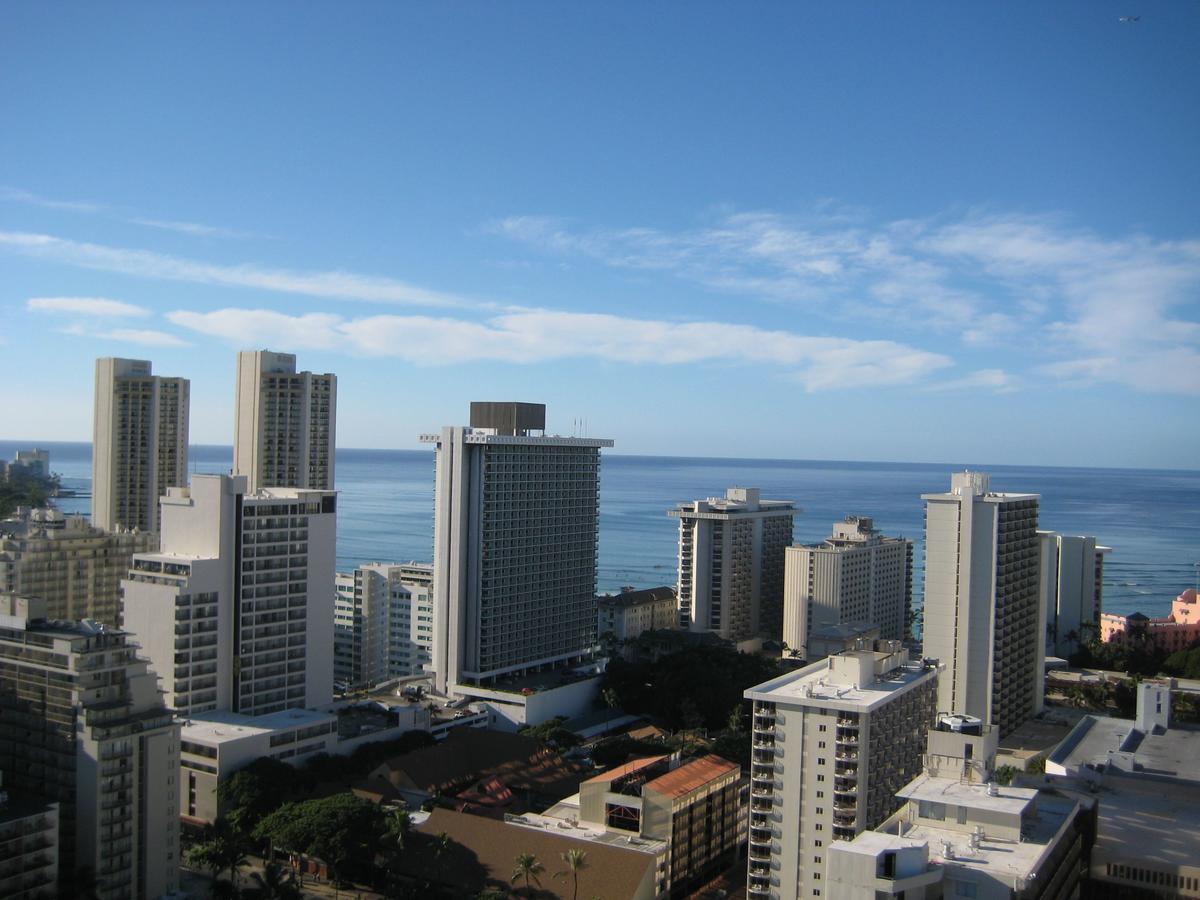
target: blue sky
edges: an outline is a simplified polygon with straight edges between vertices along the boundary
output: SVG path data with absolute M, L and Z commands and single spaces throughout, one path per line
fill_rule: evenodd
M 546 401 L 552 429 L 616 438 L 618 451 L 669 454 L 1195 468 L 1200 426 L 1200 123 L 1198 115 L 1200 5 L 1182 2 L 1048 4 L 536 4 L 5 4 L 0 13 L 0 343 L 8 379 L 0 439 L 88 439 L 93 358 L 108 354 L 152 359 L 157 373 L 191 377 L 193 441 L 230 442 L 235 350 L 258 347 L 297 352 L 302 367 L 339 374 L 339 445 L 414 448 L 419 432 L 463 420 L 471 398 Z

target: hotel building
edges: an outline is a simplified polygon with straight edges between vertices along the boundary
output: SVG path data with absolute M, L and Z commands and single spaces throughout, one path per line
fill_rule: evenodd
M 939 681 L 938 710 L 968 714 L 998 727 L 1001 739 L 1042 709 L 1045 649 L 1038 532 L 1038 495 L 993 493 L 986 472 L 953 473 L 950 492 L 922 495 L 926 508 L 923 652 L 947 667 Z
M 256 715 L 326 704 L 332 699 L 332 667 L 336 496 L 333 492 L 273 487 L 248 495 L 243 476 L 196 475 L 190 488 L 172 488 L 162 500 L 163 530 L 160 552 L 135 554 L 128 579 L 123 582 L 125 627 L 137 638 L 163 683 L 168 702 L 185 718 L 214 710 Z
M 851 623 L 867 623 L 878 628 L 880 638 L 902 641 L 907 638 L 912 595 L 912 541 L 884 536 L 875 529 L 871 518 L 849 515 L 844 521 L 834 524 L 831 536 L 820 544 L 790 546 L 785 552 L 783 641 L 802 658 L 814 661 L 818 658 L 809 645 L 811 634 L 822 627 Z
M 825 886 L 826 857 L 833 842 L 849 840 L 880 823 L 899 806 L 895 793 L 921 770 L 927 731 L 935 723 L 939 673 L 935 666 L 910 662 L 900 643 L 880 641 L 876 650 L 857 650 L 838 654 L 747 690 L 745 696 L 753 701 L 753 724 L 747 896 L 775 900 L 840 896 Z
M 107 531 L 125 529 L 155 532 L 159 530 L 158 498 L 170 487 L 187 484 L 189 403 L 189 381 L 185 378 L 152 376 L 150 361 L 102 357 L 96 360 L 92 474 L 92 524 Z
M 239 352 L 238 356 L 235 408 L 234 459 L 233 474 L 246 476 L 248 493 L 253 494 L 264 488 L 283 487 L 325 490 L 334 489 L 335 461 L 336 375 L 296 372 L 296 355 L 263 350 Z
M 422 674 L 431 659 L 433 633 L 432 566 L 411 562 L 407 564 L 374 563 L 357 567 L 352 573 L 337 573 L 334 630 L 334 679 L 348 686 L 371 685 L 392 678 Z
M 618 594 L 597 597 L 597 635 L 602 640 L 609 634 L 612 640 L 621 641 L 632 640 L 647 630 L 674 629 L 678 627 L 677 591 L 667 585 L 643 590 L 624 589 Z
M 432 658 L 436 689 L 445 692 L 471 685 L 488 686 L 498 678 L 585 659 L 595 644 L 596 612 L 595 600 L 600 448 L 613 446 L 612 440 L 545 436 L 545 405 L 525 403 L 471 403 L 470 427 L 454 426 L 420 438 L 436 446 L 434 568 L 435 625 Z
M 7 689 L 0 693 L 0 769 L 11 783 L 24 785 L 58 807 L 59 896 L 74 896 L 76 873 L 86 869 L 95 877 L 96 895 L 103 900 L 159 897 L 179 888 L 179 727 L 157 689 L 156 679 L 124 632 L 89 624 L 46 620 L 44 602 L 10 596 L 0 599 L 0 679 Z
M 1041 576 L 1044 601 L 1047 652 L 1067 659 L 1084 643 L 1099 634 L 1103 595 L 1103 573 L 1105 557 L 1112 549 L 1098 544 L 1094 537 L 1060 535 L 1049 531 L 1039 531 Z
M 686 502 L 668 511 L 668 515 L 679 519 L 678 589 L 680 626 L 695 631 L 711 631 L 723 638 L 740 643 L 763 637 L 779 640 L 783 626 L 784 549 L 791 544 L 795 505 L 790 501 L 761 500 L 759 488 L 728 488 L 725 497 Z

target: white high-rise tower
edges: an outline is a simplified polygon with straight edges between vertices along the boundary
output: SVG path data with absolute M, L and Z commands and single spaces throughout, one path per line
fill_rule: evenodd
M 169 487 L 187 484 L 189 399 L 189 381 L 185 378 L 152 376 L 150 361 L 116 358 L 101 358 L 96 360 L 92 476 L 92 524 L 105 530 L 128 529 L 157 532 L 159 525 L 158 499 Z
M 471 403 L 471 427 L 445 427 L 440 434 L 421 435 L 421 441 L 436 444 L 433 671 L 439 690 L 454 690 L 456 685 L 487 687 L 497 677 L 586 657 L 595 643 L 595 604 L 600 448 L 613 446 L 612 440 L 545 436 L 545 405 L 524 403 Z
M 296 355 L 263 350 L 238 353 L 234 445 L 234 474 L 247 476 L 249 494 L 267 487 L 288 487 L 325 490 L 334 489 L 335 459 L 336 375 L 296 372 Z
M 926 509 L 923 653 L 946 665 L 939 683 L 939 711 L 975 716 L 997 727 L 1003 737 L 1041 709 L 1043 697 L 1045 634 L 1040 606 L 1038 516 L 1039 497 L 1035 494 L 1005 494 L 991 492 L 987 473 L 953 473 L 950 492 L 922 495 Z

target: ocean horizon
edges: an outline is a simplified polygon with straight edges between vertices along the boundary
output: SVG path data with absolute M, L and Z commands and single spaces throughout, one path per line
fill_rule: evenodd
M 693 499 L 722 495 L 728 486 L 760 487 L 765 498 L 791 500 L 798 506 L 793 539 L 809 544 L 826 538 L 833 522 L 850 515 L 870 516 L 884 533 L 914 540 L 914 605 L 920 607 L 923 584 L 923 504 L 919 495 L 948 490 L 950 472 L 970 468 L 990 472 L 993 490 L 1040 494 L 1039 527 L 1067 534 L 1087 534 L 1113 549 L 1105 565 L 1104 611 L 1164 616 L 1177 593 L 1196 584 L 1200 554 L 1200 471 L 969 464 L 664 456 L 647 456 L 606 452 L 602 454 L 598 588 L 601 592 L 676 583 L 677 522 L 667 517 L 667 508 Z M 371 561 L 428 560 L 432 554 L 433 450 L 337 449 L 336 486 L 339 493 L 337 564 L 340 571 Z M 63 476 L 63 486 L 82 496 L 61 498 L 57 504 L 65 513 L 89 513 L 91 443 L 0 441 L 0 459 L 11 459 L 16 450 L 37 446 L 50 451 L 51 469 Z M 231 445 L 193 445 L 189 450 L 189 470 L 203 474 L 228 472 L 233 462 Z

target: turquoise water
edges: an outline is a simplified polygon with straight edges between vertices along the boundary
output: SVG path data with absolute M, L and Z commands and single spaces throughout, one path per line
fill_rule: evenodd
M 727 486 L 758 486 L 764 497 L 793 500 L 800 508 L 794 528 L 795 539 L 809 543 L 826 537 L 832 522 L 849 514 L 869 515 L 886 532 L 916 540 L 914 590 L 919 601 L 921 590 L 923 508 L 919 494 L 947 490 L 951 471 L 969 467 L 991 472 L 993 490 L 1040 493 L 1040 527 L 1067 533 L 1093 535 L 1114 549 L 1106 566 L 1105 609 L 1163 615 L 1178 592 L 1195 584 L 1200 552 L 1200 471 L 1053 468 L 1048 467 L 717 459 L 604 455 L 602 464 L 599 589 L 612 591 L 625 584 L 641 587 L 675 583 L 676 526 L 665 510 L 680 501 L 721 494 Z M 337 451 L 337 486 L 339 490 L 338 566 L 347 569 L 366 561 L 430 559 L 432 544 L 433 452 L 348 450 Z M 64 485 L 82 491 L 90 490 L 90 444 L 44 443 L 51 453 L 52 468 L 64 476 Z M 230 447 L 199 446 L 192 449 L 192 468 L 198 472 L 228 472 L 232 456 Z M 59 502 L 64 511 L 89 511 L 90 500 L 80 497 Z M 30 443 L 0 442 L 0 458 L 7 459 Z

